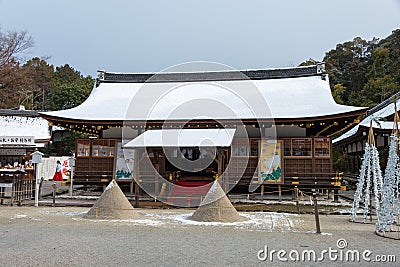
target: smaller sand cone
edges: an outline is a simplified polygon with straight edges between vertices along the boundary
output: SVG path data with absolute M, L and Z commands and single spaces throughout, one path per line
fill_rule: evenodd
M 209 222 L 234 222 L 245 221 L 246 219 L 240 215 L 231 203 L 219 184 L 218 180 L 216 180 L 209 190 L 205 198 L 202 202 L 198 208 L 188 219 L 196 221 Z
M 100 197 L 97 201 L 84 217 L 90 219 L 135 219 L 139 217 L 139 216 L 130 203 L 120 188 L 115 180 L 112 180 Z

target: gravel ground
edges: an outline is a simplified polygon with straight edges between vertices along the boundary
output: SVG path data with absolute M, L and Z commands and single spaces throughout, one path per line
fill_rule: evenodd
M 177 209 L 166 210 L 156 209 L 147 210 L 137 209 L 146 219 L 134 220 L 90 220 L 81 218 L 90 208 L 74 207 L 16 207 L 0 206 L 0 266 L 285 266 L 289 265 L 306 266 L 320 266 L 320 262 L 307 261 L 303 262 L 279 262 L 275 253 L 274 260 L 259 261 L 257 254 L 267 245 L 269 250 L 284 250 L 288 253 L 282 256 L 287 258 L 291 250 L 301 251 L 314 249 L 319 257 L 322 250 L 334 249 L 338 250 L 337 239 L 347 240 L 347 247 L 338 251 L 356 250 L 361 253 L 365 250 L 372 250 L 371 260 L 377 255 L 395 255 L 400 262 L 400 241 L 382 238 L 374 235 L 374 225 L 348 222 L 348 216 L 332 215 L 320 217 L 322 234 L 315 234 L 315 225 L 314 216 L 305 214 L 300 215 L 279 213 L 239 213 L 249 221 L 237 223 L 203 223 L 186 220 L 193 210 Z M 366 266 L 399 266 L 399 263 L 382 263 L 361 261 L 357 263 L 342 261 L 330 261 L 326 253 L 324 264 L 332 266 L 355 265 Z

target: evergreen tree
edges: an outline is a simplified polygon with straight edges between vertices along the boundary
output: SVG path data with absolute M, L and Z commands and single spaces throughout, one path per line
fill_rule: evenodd
M 47 104 L 49 91 L 50 89 L 54 74 L 54 69 L 53 65 L 47 63 L 45 59 L 41 59 L 36 57 L 29 60 L 23 65 L 23 69 L 25 74 L 29 80 L 29 85 L 27 86 L 31 91 L 34 97 L 33 100 L 33 109 L 48 110 Z
M 48 105 L 51 110 L 58 110 L 71 108 L 77 106 L 83 102 L 89 95 L 94 85 L 94 79 L 90 76 L 85 77 L 78 71 L 74 69 L 67 64 L 63 65 L 65 66 L 56 67 L 52 84 L 50 90 L 50 99 L 51 101 Z

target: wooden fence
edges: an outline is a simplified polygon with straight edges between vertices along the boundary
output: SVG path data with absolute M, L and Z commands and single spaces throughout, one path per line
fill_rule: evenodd
M 31 200 L 35 195 L 35 178 L 32 172 L 28 172 L 13 170 L 0 170 L 0 204 L 3 204 L 7 202 L 11 205 L 17 204 L 20 205 L 25 200 Z

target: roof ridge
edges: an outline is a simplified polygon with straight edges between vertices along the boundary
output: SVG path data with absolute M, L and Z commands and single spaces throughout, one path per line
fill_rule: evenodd
M 367 109 L 366 115 L 367 117 L 383 109 L 392 103 L 393 103 L 399 99 L 400 97 L 400 91 L 390 97 L 386 99 L 380 103 L 368 110 Z
M 39 112 L 40 111 L 34 110 L 22 110 L 4 109 L 0 109 L 0 116 L 19 116 L 24 117 L 22 116 L 33 117 L 40 117 Z
M 316 65 L 289 68 L 267 69 L 243 70 L 206 71 L 198 72 L 190 72 L 146 73 L 117 73 L 102 71 L 98 71 L 98 77 L 96 80 L 96 84 L 111 82 L 116 83 L 139 83 L 150 82 L 154 83 L 165 82 L 189 82 L 212 81 L 219 81 L 248 80 L 246 79 L 255 80 L 270 79 L 289 78 L 315 76 L 321 76 L 325 74 L 325 63 L 320 63 Z

